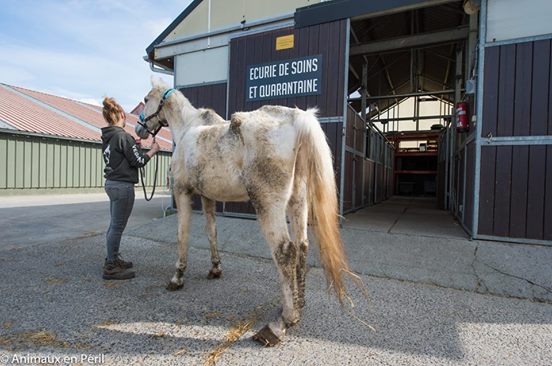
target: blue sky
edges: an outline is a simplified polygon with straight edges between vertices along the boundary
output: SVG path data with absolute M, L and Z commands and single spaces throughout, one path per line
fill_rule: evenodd
M 184 10 L 191 0 L 165 0 L 161 1 L 125 0 L 3 0 L 0 15 L 0 82 L 19 86 L 93 103 L 99 103 L 105 95 L 114 97 L 128 110 L 132 109 L 150 89 L 150 78 L 152 74 L 147 63 L 141 59 L 145 54 L 145 48 Z M 164 76 L 165 80 L 172 86 L 172 77 Z

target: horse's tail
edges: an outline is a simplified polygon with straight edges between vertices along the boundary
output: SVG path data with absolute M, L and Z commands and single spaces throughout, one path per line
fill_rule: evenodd
M 321 263 L 329 286 L 333 287 L 340 303 L 347 294 L 342 276 L 343 272 L 350 272 L 339 231 L 339 217 L 335 175 L 333 165 L 332 154 L 324 133 L 316 116 L 317 109 L 311 109 L 304 111 L 297 109 L 294 124 L 298 132 L 298 154 L 297 159 L 304 159 L 296 164 L 306 168 L 306 172 L 310 220 L 316 240 L 320 248 Z

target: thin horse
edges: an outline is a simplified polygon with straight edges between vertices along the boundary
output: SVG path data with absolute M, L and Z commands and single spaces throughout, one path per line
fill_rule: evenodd
M 215 222 L 215 201 L 250 201 L 255 208 L 262 232 L 268 243 L 280 277 L 283 310 L 280 317 L 268 324 L 255 334 L 254 339 L 269 347 L 282 341 L 287 329 L 298 322 L 305 302 L 305 280 L 308 243 L 307 230 L 309 215 L 316 241 L 320 247 L 320 256 L 327 280 L 341 301 L 346 294 L 342 273 L 349 270 L 339 232 L 336 187 L 331 152 L 314 110 L 307 111 L 279 106 L 266 106 L 251 112 L 237 112 L 232 115 L 230 121 L 226 121 L 210 109 L 195 109 L 181 92 L 170 89 L 161 81 L 152 80 L 152 88 L 145 98 L 145 106 L 141 124 L 135 130 L 142 138 L 166 125 L 170 127 L 176 144 L 171 165 L 174 181 L 174 194 L 178 210 L 178 258 L 174 275 L 167 286 L 170 291 L 183 288 L 184 272 L 187 266 L 188 242 L 192 195 L 197 194 L 201 196 L 203 211 L 207 221 L 206 230 L 210 244 L 212 267 L 209 272 L 209 278 L 218 278 L 222 274 L 218 252 Z M 290 219 L 293 238 L 289 235 L 285 212 Z

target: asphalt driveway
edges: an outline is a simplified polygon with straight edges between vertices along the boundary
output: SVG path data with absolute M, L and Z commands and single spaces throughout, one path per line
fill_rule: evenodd
M 370 246 L 348 245 L 349 256 L 368 289 L 369 299 L 352 286 L 351 293 L 355 306 L 343 308 L 327 293 L 322 271 L 317 264 L 316 250 L 311 251 L 307 280 L 306 303 L 301 323 L 290 330 L 285 341 L 275 348 L 266 349 L 249 340 L 253 333 L 279 312 L 279 289 L 275 268 L 268 256 L 265 243 L 259 239 L 255 221 L 218 217 L 224 277 L 218 280 L 207 280 L 210 262 L 200 214 L 193 217 L 189 265 L 185 277 L 184 290 L 169 293 L 163 288 L 171 276 L 175 260 L 174 217 L 160 218 L 153 214 L 160 202 L 143 203 L 144 215 L 138 209 L 122 243 L 124 254 L 135 262 L 137 278 L 117 283 L 101 280 L 101 265 L 104 253 L 102 202 L 75 203 L 58 210 L 49 205 L 36 206 L 25 214 L 22 209 L 6 208 L 1 211 L 0 266 L 3 274 L 0 283 L 0 364 L 13 364 L 17 357 L 67 357 L 67 364 L 152 365 L 276 365 L 467 365 L 550 365 L 552 358 L 552 304 L 479 293 L 367 274 L 368 261 L 360 261 Z M 17 226 L 18 236 L 13 231 L 15 217 L 26 218 L 27 227 Z M 45 233 L 51 225 L 59 227 L 58 234 Z M 45 226 L 35 230 L 33 216 Z M 93 227 L 91 234 L 83 235 L 83 227 Z M 82 222 L 71 229 L 71 223 Z M 353 240 L 348 233 L 345 242 Z M 36 235 L 41 229 L 46 235 Z

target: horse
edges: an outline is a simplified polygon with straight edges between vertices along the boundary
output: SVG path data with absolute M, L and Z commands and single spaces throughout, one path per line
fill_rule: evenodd
M 274 346 L 283 340 L 287 329 L 299 322 L 301 311 L 305 304 L 305 286 L 306 262 L 308 246 L 307 225 L 311 224 L 316 242 L 319 246 L 321 263 L 329 286 L 341 302 L 347 294 L 342 274 L 350 270 L 340 237 L 336 185 L 331 153 L 326 137 L 316 116 L 317 109 L 304 110 L 279 106 L 264 106 L 254 111 L 233 113 L 229 122 L 210 109 L 195 108 L 180 91 L 168 88 L 163 81 L 152 79 L 152 88 L 144 99 L 145 106 L 135 133 L 144 138 L 156 134 L 161 127 L 168 126 L 171 130 L 175 145 L 171 165 L 174 182 L 173 192 L 178 211 L 177 253 L 176 271 L 167 286 L 170 291 L 181 289 L 184 283 L 184 272 L 187 266 L 188 238 L 191 214 L 192 194 L 200 195 L 206 223 L 206 230 L 210 246 L 212 266 L 207 278 L 219 278 L 222 274 L 220 257 L 218 253 L 215 220 L 215 201 L 232 202 L 250 201 L 255 209 L 262 232 L 270 248 L 280 279 L 282 310 L 280 316 L 260 329 L 252 338 L 265 346 Z M 289 235 L 286 212 L 290 221 L 293 238 Z

